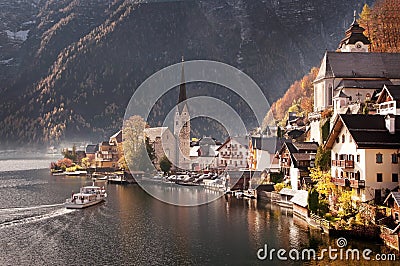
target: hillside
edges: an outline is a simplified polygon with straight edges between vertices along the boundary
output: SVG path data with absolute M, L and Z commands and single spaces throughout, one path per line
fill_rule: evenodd
M 22 7 L 16 10 L 22 14 L 12 19 L 12 29 L 2 29 L 14 32 L 27 31 L 27 36 L 6 53 L 2 54 L 0 96 L 4 99 L 0 104 L 0 144 L 25 143 L 55 143 L 67 139 L 88 138 L 94 141 L 100 140 L 120 127 L 126 105 L 134 90 L 150 75 L 168 65 L 179 62 L 183 54 L 187 60 L 204 59 L 221 61 L 239 68 L 251 76 L 260 86 L 270 102 L 277 100 L 291 83 L 305 74 L 310 68 L 318 63 L 325 49 L 334 49 L 351 18 L 352 11 L 356 6 L 360 11 L 362 6 L 356 1 L 337 1 L 333 7 L 329 2 L 292 0 L 288 1 L 219 0 L 213 1 L 146 1 L 115 0 L 107 2 L 100 0 L 24 0 L 34 8 L 28 12 Z M 188 86 L 188 96 L 203 93 L 221 98 L 240 110 L 241 105 L 239 100 L 224 90 L 206 85 Z M 178 97 L 171 93 L 170 97 L 163 97 L 156 107 L 150 123 L 156 126 Z M 203 125 L 194 123 L 193 128 L 194 135 L 211 134 Z M 10 44 L 10 36 L 3 36 L 0 41 Z M 4 2 L 10 9 L 12 3 Z

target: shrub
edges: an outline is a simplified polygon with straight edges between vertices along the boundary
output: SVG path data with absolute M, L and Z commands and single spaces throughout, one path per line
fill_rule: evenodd
M 285 186 L 285 184 L 283 183 L 279 183 L 275 185 L 274 186 L 275 191 L 280 192 Z

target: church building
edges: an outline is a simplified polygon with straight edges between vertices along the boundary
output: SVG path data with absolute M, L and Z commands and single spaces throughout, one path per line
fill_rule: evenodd
M 363 108 L 371 101 L 384 86 L 400 84 L 400 53 L 378 53 L 370 52 L 370 41 L 364 34 L 365 29 L 358 24 L 354 14 L 354 21 L 346 32 L 345 37 L 340 43 L 337 51 L 327 51 L 324 56 L 321 63 L 318 75 L 314 81 L 314 112 L 309 114 L 309 118 L 311 127 L 310 132 L 310 139 L 323 144 L 322 134 L 320 129 L 321 113 L 327 110 L 331 110 L 333 114 L 332 122 L 338 114 L 349 113 L 360 113 L 364 112 Z
M 175 148 L 176 156 L 176 168 L 184 170 L 191 170 L 190 153 L 190 116 L 188 107 L 186 103 L 187 98 L 186 93 L 186 89 L 184 73 L 184 60 L 182 56 L 181 81 L 178 101 L 174 118 L 174 134 L 176 141 L 176 150 Z

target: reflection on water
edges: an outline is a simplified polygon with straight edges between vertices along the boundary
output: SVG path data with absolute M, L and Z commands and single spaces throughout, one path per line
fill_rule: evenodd
M 212 202 L 225 194 L 221 191 L 205 188 L 202 186 L 184 186 L 173 183 L 157 182 L 145 182 L 141 181 L 140 186 L 148 193 L 157 199 L 170 204 L 181 206 L 197 206 L 208 203 Z
M 46 169 L 0 173 L 0 180 L 14 182 L 14 186 L 0 186 L 0 265 L 69 265 L 227 265 L 269 265 L 272 261 L 259 261 L 255 253 L 266 244 L 272 248 L 298 249 L 311 247 L 319 250 L 335 244 L 335 240 L 317 231 L 309 230 L 304 222 L 293 217 L 291 211 L 274 205 L 224 196 L 211 203 L 195 207 L 178 207 L 164 203 L 153 198 L 136 185 L 106 185 L 108 197 L 104 203 L 82 210 L 65 210 L 61 204 L 74 191 L 78 191 L 80 186 L 91 183 L 87 178 L 51 177 Z M 271 264 L 280 265 L 299 265 L 304 263 L 298 262 L 284 263 L 274 260 Z M 379 245 L 365 245 L 378 253 L 384 249 Z M 349 241 L 350 247 L 364 247 L 363 242 Z M 310 265 L 320 265 L 321 262 L 304 262 Z M 335 263 L 328 261 L 323 261 L 323 265 Z M 349 263 L 354 266 L 360 263 Z

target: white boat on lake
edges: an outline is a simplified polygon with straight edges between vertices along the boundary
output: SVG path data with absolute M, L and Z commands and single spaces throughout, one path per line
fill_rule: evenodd
M 65 203 L 65 207 L 68 209 L 80 209 L 88 207 L 99 203 L 103 201 L 104 201 L 107 196 L 107 194 L 104 189 L 104 187 L 92 186 L 86 186 L 81 188 L 79 193 L 76 193 L 72 194 L 71 198 L 67 199 Z

